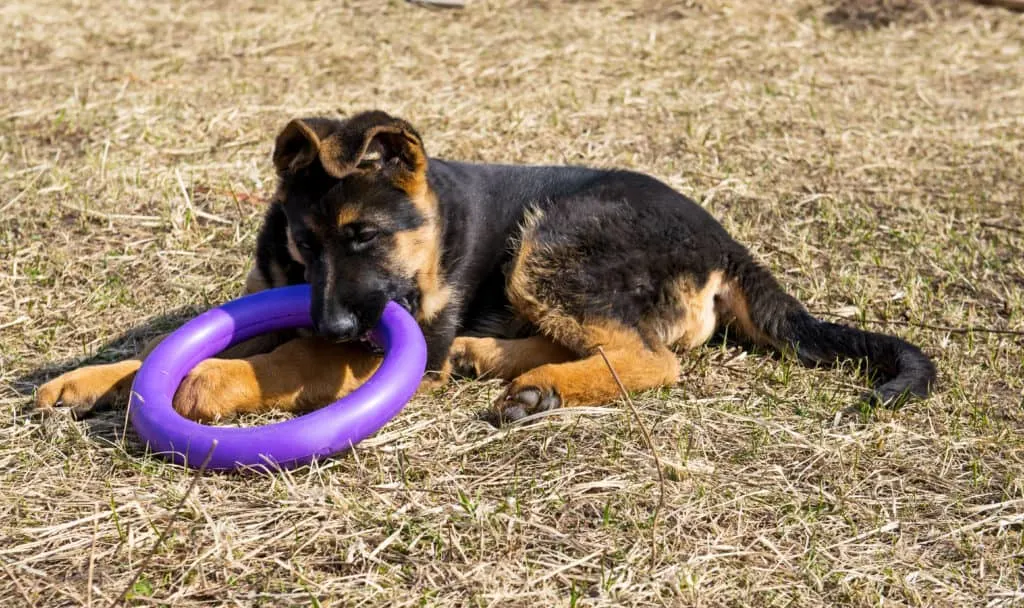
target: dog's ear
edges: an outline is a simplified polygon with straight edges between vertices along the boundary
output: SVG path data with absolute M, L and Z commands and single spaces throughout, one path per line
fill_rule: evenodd
M 323 140 L 329 136 L 337 127 L 337 122 L 324 118 L 305 118 L 292 120 L 279 134 L 276 139 L 273 155 L 273 162 L 279 174 L 293 173 L 308 166 L 317 159 Z
M 371 173 L 379 171 L 384 173 L 395 182 L 404 187 L 420 182 L 426 171 L 427 158 L 421 138 L 409 123 L 380 111 L 357 114 L 344 123 L 340 129 L 321 142 L 319 151 L 320 161 L 328 174 L 340 178 L 355 172 Z

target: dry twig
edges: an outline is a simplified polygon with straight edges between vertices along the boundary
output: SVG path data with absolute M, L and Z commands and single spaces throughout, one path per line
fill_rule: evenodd
M 656 565 L 657 551 L 657 526 L 660 513 L 664 505 L 666 485 L 660 457 L 649 432 L 625 387 L 602 347 L 598 346 L 598 350 L 610 373 L 617 385 L 624 400 L 628 406 L 639 427 L 645 443 L 652 455 L 658 472 L 659 490 L 658 502 L 652 515 L 651 532 L 651 553 L 650 562 L 652 570 Z

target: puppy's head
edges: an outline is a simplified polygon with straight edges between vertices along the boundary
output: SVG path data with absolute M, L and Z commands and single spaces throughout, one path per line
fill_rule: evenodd
M 316 331 L 326 338 L 345 341 L 363 336 L 377 323 L 388 300 L 400 301 L 423 321 L 436 314 L 442 304 L 439 261 L 440 235 L 436 197 L 427 183 L 427 157 L 420 137 L 409 123 L 379 111 L 358 114 L 346 120 L 315 118 L 292 120 L 277 137 L 273 158 L 280 180 L 276 198 L 287 216 L 289 253 L 306 268 L 306 279 L 312 285 L 313 299 L 311 313 Z

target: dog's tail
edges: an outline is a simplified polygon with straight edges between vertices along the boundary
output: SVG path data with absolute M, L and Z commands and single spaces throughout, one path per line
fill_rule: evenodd
M 917 347 L 894 336 L 866 331 L 817 319 L 796 299 L 785 292 L 768 270 L 744 254 L 727 271 L 739 293 L 727 298 L 729 311 L 740 331 L 756 343 L 794 352 L 805 365 L 831 365 L 843 360 L 859 362 L 864 365 L 875 381 L 875 389 L 864 398 L 875 403 L 896 404 L 911 396 L 926 397 L 936 382 L 936 369 L 931 360 Z

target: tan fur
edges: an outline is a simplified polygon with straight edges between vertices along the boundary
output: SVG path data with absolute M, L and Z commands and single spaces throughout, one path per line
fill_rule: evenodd
M 331 175 L 340 178 L 350 173 L 352 168 L 343 157 L 342 148 L 337 136 L 327 136 L 319 145 L 317 150 L 319 159 L 326 172 Z
M 513 395 L 518 391 L 531 387 L 558 393 L 564 406 L 602 403 L 615 398 L 619 391 L 596 348 L 602 347 L 628 390 L 640 390 L 675 383 L 679 369 L 678 362 L 667 346 L 678 345 L 689 350 L 705 343 L 721 325 L 732 323 L 745 335 L 756 340 L 764 339 L 751 322 L 745 298 L 735 281 L 728 279 L 723 271 L 712 272 L 706 281 L 698 285 L 692 276 L 682 276 L 670 285 L 656 311 L 634 329 L 606 319 L 580 320 L 547 303 L 533 288 L 539 278 L 551 271 L 533 260 L 537 245 L 530 238 L 531 228 L 540 216 L 536 214 L 527 217 L 523 240 L 516 254 L 507 282 L 507 295 L 516 310 L 530 320 L 552 341 L 576 353 L 580 360 L 545 364 L 525 372 L 514 379 L 506 394 Z M 500 369 L 501 363 L 487 362 Z
M 675 356 L 666 346 L 673 344 L 693 348 L 707 341 L 723 319 L 723 302 L 737 309 L 737 322 L 749 324 L 749 318 L 741 310 L 742 299 L 722 272 L 713 272 L 704 284 L 697 285 L 691 277 L 680 277 L 668 289 L 655 314 L 644 320 L 639 327 L 629 327 L 609 319 L 580 319 L 563 312 L 535 289 L 539 279 L 551 279 L 537 244 L 532 237 L 534 228 L 544 215 L 537 210 L 526 215 L 522 240 L 514 257 L 506 285 L 507 295 L 514 308 L 539 328 L 548 340 L 574 354 L 579 359 L 544 362 L 530 369 L 519 370 L 505 369 L 502 361 L 492 361 L 498 351 L 497 344 L 471 343 L 462 348 L 477 351 L 479 363 L 504 371 L 518 371 L 506 394 L 512 396 L 527 388 L 537 388 L 546 393 L 554 392 L 559 395 L 563 406 L 595 404 L 614 400 L 620 391 L 598 350 L 603 350 L 628 390 L 641 390 L 676 383 L 680 367 Z
M 426 176 L 427 157 L 421 140 L 410 130 L 395 124 L 377 126 L 366 130 L 362 135 L 363 140 L 360 149 L 351 157 L 346 157 L 344 147 L 340 140 L 342 134 L 335 134 L 315 143 L 321 164 L 329 175 L 341 179 L 351 174 L 374 172 L 380 169 L 379 165 L 375 165 L 373 169 L 360 168 L 360 164 L 370 150 L 375 138 L 382 136 L 395 136 L 401 138 L 403 151 L 406 156 L 405 160 L 412 166 L 407 170 L 400 170 L 392 168 L 395 172 L 391 179 L 394 184 L 409 193 L 414 199 L 427 191 Z
M 456 338 L 450 351 L 450 357 L 457 367 L 470 368 L 475 377 L 481 378 L 493 377 L 510 380 L 531 369 L 545 364 L 565 362 L 577 358 L 573 352 L 544 336 L 533 336 L 522 339 L 505 339 L 473 337 L 460 337 Z
M 78 414 L 83 414 L 98 405 L 107 405 L 126 400 L 135 373 L 141 365 L 141 359 L 131 359 L 115 363 L 90 366 L 68 372 L 48 382 L 39 388 L 36 397 L 36 406 L 41 409 L 49 409 L 59 404 L 70 407 Z
M 155 337 L 149 341 L 138 356 L 117 363 L 87 366 L 63 374 L 40 387 L 36 395 L 36 406 L 41 409 L 48 409 L 60 404 L 70 407 L 78 415 L 84 414 L 96 407 L 127 401 L 128 392 L 142 361 L 164 338 L 166 334 Z M 243 357 L 268 350 L 280 341 L 276 334 L 270 334 L 256 337 L 227 349 L 221 356 L 225 358 Z M 241 295 L 247 295 L 272 287 L 258 269 L 254 267 L 247 275 Z M 202 362 L 192 373 L 201 368 Z M 283 277 L 279 284 L 284 284 Z
M 532 236 L 533 227 L 542 216 L 535 212 L 528 215 L 524 225 L 523 240 L 515 256 L 506 284 L 507 295 L 515 309 L 536 325 L 549 340 L 577 354 L 580 358 L 574 361 L 548 362 L 522 372 L 514 378 L 506 394 L 511 397 L 526 389 L 536 388 L 545 393 L 557 392 L 563 406 L 595 404 L 615 399 L 619 390 L 597 349 L 601 347 L 628 390 L 641 390 L 671 384 L 678 380 L 679 362 L 667 346 L 678 345 L 689 350 L 705 343 L 720 326 L 731 324 L 747 337 L 763 343 L 766 339 L 751 321 L 746 298 L 736 282 L 721 271 L 714 271 L 699 285 L 692 275 L 681 276 L 669 285 L 655 311 L 634 328 L 608 319 L 579 319 L 561 311 L 534 288 L 542 279 L 550 279 L 550 271 L 544 264 Z M 481 343 L 473 343 L 469 350 L 484 350 L 478 355 L 479 363 L 501 370 L 504 363 L 493 360 L 497 348 L 484 349 Z M 502 408 L 507 402 L 500 401 L 497 407 Z
M 420 212 L 426 215 L 436 215 L 437 201 L 430 189 L 427 180 L 428 159 L 422 143 L 417 137 L 407 130 L 391 127 L 381 127 L 378 132 L 400 133 L 405 140 L 404 151 L 411 166 L 410 170 L 404 171 L 397 171 L 392 177 L 392 182 L 407 193 Z M 373 132 L 372 137 L 377 134 Z
M 755 326 L 750 315 L 747 298 L 735 280 L 730 279 L 724 283 L 716 302 L 716 312 L 718 316 L 720 325 L 734 327 L 738 330 L 740 334 L 756 344 L 763 345 L 769 345 L 782 348 L 782 344 L 778 344 Z
M 444 280 L 441 269 L 441 239 L 440 228 L 437 222 L 437 199 L 431 191 L 421 196 L 418 205 L 426 222 L 417 229 L 395 233 L 395 246 L 392 252 L 391 265 L 405 276 L 414 277 L 421 294 L 421 301 L 417 316 L 418 321 L 426 323 L 431 321 L 451 302 L 452 292 Z
M 453 361 L 482 377 L 491 376 L 512 381 L 506 394 L 513 400 L 519 392 L 534 388 L 546 393 L 544 404 L 533 398 L 519 402 L 518 408 L 595 404 L 614 400 L 620 391 L 598 350 L 603 350 L 628 390 L 642 390 L 676 382 L 680 366 L 669 345 L 690 349 L 706 342 L 718 327 L 731 324 L 755 342 L 768 343 L 751 320 L 746 296 L 735 281 L 719 269 L 699 283 L 694 275 L 679 276 L 667 286 L 653 310 L 635 328 L 608 318 L 582 318 L 559 308 L 561 284 L 551 267 L 552 254 L 574 257 L 586 252 L 552 251 L 534 236 L 544 213 L 536 208 L 527 211 L 506 282 L 506 295 L 515 312 L 538 329 L 541 335 L 518 340 L 457 337 L 441 370 L 428 371 L 419 388 L 426 391 L 447 382 Z M 405 192 L 425 220 L 420 227 L 395 234 L 387 270 L 415 281 L 421 293 L 416 319 L 424 326 L 438 318 L 460 293 L 448 283 L 441 266 L 442 248 L 438 201 L 427 180 L 427 155 L 418 136 L 404 122 L 377 126 L 346 136 L 341 132 L 329 134 L 332 124 L 295 120 L 278 137 L 274 161 L 280 173 L 292 172 L 318 159 L 326 172 L 337 179 L 356 174 L 371 180 L 383 176 Z M 184 379 L 173 401 L 180 412 L 201 421 L 268 409 L 297 410 L 323 405 L 350 392 L 373 374 L 381 359 L 356 345 L 337 344 L 306 335 L 268 352 L 278 338 L 263 335 L 234 348 L 222 358 L 203 361 Z M 138 359 L 73 371 L 41 387 L 37 400 L 41 407 L 51 407 L 59 401 L 83 407 L 124 396 L 140 363 Z M 265 275 L 255 268 L 246 278 L 245 294 L 287 284 L 285 270 L 274 262 Z M 352 201 L 341 208 L 335 221 L 340 226 L 359 221 L 363 208 Z M 289 229 L 286 248 L 296 263 L 304 260 Z M 384 149 L 389 158 L 376 154 Z
M 678 345 L 686 349 L 692 349 L 706 342 L 713 334 L 718 325 L 718 315 L 720 311 L 716 306 L 717 300 L 727 287 L 721 271 L 711 272 L 704 285 L 696 285 L 692 276 L 679 277 L 667 289 L 662 301 L 658 303 L 657 312 L 642 322 L 642 329 L 656 336 L 664 345 Z
M 713 271 L 703 285 L 696 285 L 692 277 L 688 276 L 678 278 L 667 291 L 666 301 L 660 303 L 659 312 L 642 321 L 642 329 L 651 332 L 667 345 L 693 349 L 707 342 L 719 327 L 734 326 L 741 335 L 759 344 L 770 345 L 770 339 L 757 329 L 751 320 L 746 297 L 735 280 L 727 277 L 723 271 Z
M 719 327 L 734 326 L 740 334 L 758 344 L 770 345 L 770 340 L 756 328 L 751 320 L 746 298 L 736 281 L 727 277 L 723 271 L 713 271 L 703 285 L 696 285 L 691 276 L 679 277 L 666 291 L 665 300 L 659 303 L 658 312 L 645 319 L 641 325 L 642 330 L 657 337 L 663 344 L 690 349 L 695 348 L 707 342 Z
M 195 420 L 208 421 L 244 413 L 260 412 L 272 409 L 290 411 L 314 408 L 338 399 L 352 391 L 369 378 L 380 364 L 381 358 L 356 345 L 331 343 L 318 337 L 293 339 L 269 353 L 242 359 L 207 359 L 195 367 L 183 381 L 174 398 L 174 407 L 181 414 Z
M 349 203 L 341 207 L 337 219 L 337 225 L 340 227 L 359 221 L 363 207 L 357 203 Z
M 579 339 L 585 333 L 582 324 L 576 319 L 544 301 L 535 291 L 534 286 L 537 278 L 550 272 L 545 266 L 534 263 L 537 245 L 531 237 L 535 226 L 543 217 L 543 211 L 531 210 L 526 213 L 523 225 L 523 236 L 515 255 L 511 269 L 506 280 L 506 294 L 514 309 L 537 326 L 540 330 L 554 342 L 560 344 L 581 355 L 588 354 L 586 344 Z
M 444 386 L 450 381 L 451 375 L 452 365 L 451 361 L 447 360 L 442 364 L 441 370 L 426 370 L 424 375 L 417 390 L 418 393 L 428 392 Z
M 618 398 L 621 393 L 601 355 L 597 354 L 573 362 L 543 365 L 521 375 L 512 382 L 507 391 L 509 395 L 517 393 L 524 388 L 533 387 L 546 391 L 556 391 L 561 399 L 561 407 L 593 405 L 607 403 Z M 655 352 L 638 352 L 618 351 L 605 353 L 628 391 L 637 391 L 672 385 L 678 381 L 679 364 L 674 354 L 665 348 Z
M 421 294 L 419 321 L 429 322 L 450 303 L 451 291 L 443 279 L 441 268 L 441 233 L 438 218 L 438 202 L 436 194 L 431 190 L 427 182 L 427 158 L 421 142 L 404 131 L 402 135 L 408 138 L 406 152 L 412 159 L 412 171 L 399 173 L 394 179 L 394 183 L 405 191 L 414 205 L 425 220 L 424 225 L 396 243 L 396 261 L 406 260 L 406 269 L 413 271 Z
M 567 407 L 605 403 L 613 400 L 619 395 L 619 389 L 597 348 L 602 348 L 626 388 L 631 391 L 648 389 L 673 384 L 678 380 L 679 364 L 674 354 L 662 345 L 650 350 L 635 330 L 612 322 L 602 322 L 583 326 L 584 333 L 577 341 L 587 345 L 591 354 L 575 361 L 541 365 L 514 378 L 506 394 L 513 395 L 526 388 L 537 388 L 547 392 L 557 392 L 561 399 L 561 405 Z
M 417 229 L 396 233 L 390 264 L 399 273 L 416 281 L 422 297 L 416 319 L 422 323 L 429 323 L 451 302 L 452 290 L 445 282 L 441 270 L 441 235 L 438 220 L 438 201 L 427 181 L 428 160 L 421 141 L 413 131 L 397 123 L 372 127 L 362 134 L 361 148 L 350 158 L 346 157 L 340 140 L 341 134 L 334 134 L 316 142 L 320 162 L 329 174 L 339 179 L 352 174 L 368 174 L 383 170 L 387 172 L 391 183 L 405 192 L 424 220 L 424 224 Z M 402 150 L 404 164 L 390 164 L 382 169 L 378 166 L 371 170 L 360 168 L 360 163 L 369 152 L 374 141 L 378 137 L 397 137 Z M 358 204 L 346 204 L 340 211 L 336 222 L 339 226 L 358 221 L 362 210 Z M 289 232 L 289 250 L 297 261 L 301 261 Z
M 243 286 L 242 295 L 252 294 L 269 288 L 270 286 L 260 270 L 256 267 L 253 267 L 248 274 Z

